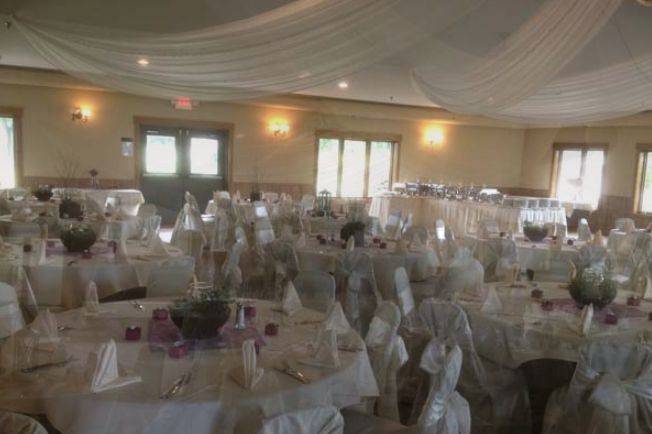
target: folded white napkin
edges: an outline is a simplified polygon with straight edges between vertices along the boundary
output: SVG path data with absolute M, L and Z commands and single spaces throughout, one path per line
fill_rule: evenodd
M 501 312 L 503 308 L 502 303 L 494 287 L 490 287 L 489 291 L 481 309 L 481 311 L 490 314 L 497 314 Z
M 89 355 L 87 362 L 87 375 L 90 382 L 90 388 L 91 392 L 96 393 L 107 390 L 121 387 L 141 381 L 141 377 L 120 375 L 117 356 L 117 347 L 115 341 L 112 339 L 100 345 L 96 352 Z
M 116 253 L 116 258 L 124 260 L 128 259 L 127 240 L 123 237 L 122 236 L 118 242 Z
M 243 342 L 242 349 L 242 359 L 243 363 L 242 366 L 237 368 L 231 372 L 232 377 L 244 388 L 250 390 L 254 388 L 264 375 L 264 368 L 257 368 L 257 357 L 255 349 L 255 344 L 253 339 L 248 339 Z
M 350 236 L 347 240 L 346 245 L 346 250 L 349 251 L 353 251 L 355 248 L 355 240 L 354 236 Z
M 329 312 L 326 320 L 324 324 L 324 329 L 329 330 L 335 330 L 337 334 L 344 334 L 351 330 L 351 327 L 344 313 L 340 302 L 336 301 L 332 306 Z
M 302 359 L 298 362 L 308 365 L 322 367 L 335 368 L 340 366 L 340 362 L 339 357 L 337 341 L 337 334 L 335 330 L 326 330 L 322 328 L 317 330 L 317 335 L 315 340 L 316 344 L 315 350 L 311 357 Z
M 295 248 L 305 248 L 306 246 L 306 238 L 305 233 L 302 232 L 297 238 L 295 242 Z
M 37 333 L 40 341 L 48 341 L 53 342 L 59 340 L 58 325 L 56 317 L 47 309 L 44 311 L 40 312 L 30 326 L 31 330 Z
M 149 250 L 152 255 L 159 256 L 169 257 L 170 254 L 165 245 L 158 234 L 154 234 L 149 244 Z
M 85 296 L 84 306 L 87 314 L 95 314 L 99 313 L 100 308 L 98 295 L 97 291 L 97 287 L 94 281 L 90 281 L 86 287 Z
M 290 316 L 294 315 L 302 309 L 302 304 L 299 296 L 292 282 L 289 280 L 285 287 L 284 292 L 283 298 L 281 304 L 281 309 L 286 315 Z
M 47 257 L 46 253 L 47 247 L 47 243 L 46 239 L 41 239 L 37 242 L 36 247 L 36 252 L 38 256 L 37 261 L 38 265 L 42 265 L 47 263 Z
M 584 306 L 581 312 L 580 319 L 580 329 L 579 331 L 582 336 L 587 336 L 589 335 L 593 317 L 594 312 L 593 305 L 589 303 L 589 305 Z

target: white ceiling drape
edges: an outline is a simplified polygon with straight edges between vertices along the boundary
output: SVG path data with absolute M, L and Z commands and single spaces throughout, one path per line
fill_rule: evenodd
M 530 124 L 574 124 L 617 117 L 652 109 L 652 10 L 630 0 L 345 0 L 297 0 L 272 10 L 241 20 L 192 31 L 167 34 L 140 33 L 128 30 L 14 17 L 15 26 L 45 59 L 65 72 L 100 85 L 135 94 L 167 98 L 188 97 L 199 100 L 233 100 L 303 90 L 344 77 L 378 63 L 398 64 L 411 70 L 413 86 L 438 105 L 455 112 L 482 115 Z M 141 57 L 150 61 L 146 68 L 137 64 Z
M 273 10 L 245 19 L 198 30 L 169 34 L 146 34 L 125 30 L 14 17 L 15 26 L 44 58 L 58 68 L 72 75 L 98 84 L 134 94 L 172 98 L 184 96 L 199 100 L 232 100 L 300 90 L 340 78 L 370 65 L 446 27 L 458 16 L 485 0 L 433 0 L 298 0 Z M 136 62 L 145 57 L 149 63 L 145 68 Z M 428 13 L 422 13 L 427 3 Z

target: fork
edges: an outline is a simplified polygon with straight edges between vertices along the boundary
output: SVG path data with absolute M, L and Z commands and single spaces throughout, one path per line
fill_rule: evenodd
M 179 392 L 183 389 L 183 387 L 189 383 L 192 377 L 191 371 L 188 371 L 178 378 L 174 382 L 170 388 L 160 396 L 160 399 L 169 399 L 175 396 Z
M 143 310 L 144 312 L 144 306 L 140 303 L 137 301 L 135 300 L 131 302 L 131 305 L 136 309 L 142 312 Z

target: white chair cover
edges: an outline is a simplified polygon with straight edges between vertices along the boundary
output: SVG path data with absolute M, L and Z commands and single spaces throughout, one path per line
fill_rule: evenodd
M 473 257 L 467 248 L 459 248 L 452 260 L 444 270 L 444 274 L 439 292 L 439 297 L 444 298 L 451 298 L 455 293 L 464 292 L 479 294 L 484 284 L 484 269 L 481 263 Z
M 481 242 L 485 243 L 486 248 L 482 260 L 482 264 L 484 268 L 484 277 L 487 282 L 507 279 L 514 264 L 518 263 L 518 255 L 515 241 L 511 239 L 501 238 L 492 238 Z M 473 267 L 460 257 L 457 263 L 471 267 Z
M 340 292 L 344 294 L 344 309 L 347 319 L 351 325 L 361 336 L 365 336 L 375 311 L 382 299 L 376 284 L 372 260 L 367 253 L 355 250 L 351 251 L 346 250 L 337 263 L 335 272 L 336 280 L 339 284 Z
M 399 415 L 397 399 L 397 371 L 408 361 L 409 357 L 403 339 L 397 334 L 401 321 L 401 314 L 399 309 L 394 303 L 386 301 L 380 304 L 370 325 L 365 341 L 369 354 L 371 365 L 375 375 L 380 394 L 377 403 L 377 414 L 381 417 L 399 421 Z
M 279 197 L 278 193 L 272 192 L 263 192 L 261 196 L 263 201 L 270 203 L 274 203 L 278 201 Z
M 472 425 L 474 432 L 516 433 L 529 432 L 531 427 L 529 400 L 525 382 L 520 372 L 510 370 L 480 358 L 476 351 L 472 333 L 466 314 L 461 307 L 451 302 L 432 299 L 422 301 L 418 311 L 424 324 L 429 329 L 432 336 L 449 346 L 459 345 L 463 352 L 464 358 L 458 389 L 471 405 Z
M 187 202 L 177 216 L 171 238 L 171 244 L 176 245 L 177 239 L 182 231 L 197 231 L 203 233 L 204 229 L 203 221 L 199 210 Z
M 227 254 L 226 259 L 222 265 L 220 278 L 222 287 L 225 290 L 232 296 L 239 295 L 239 291 L 243 282 L 242 272 L 239 266 L 240 258 L 246 247 L 241 243 L 237 242 L 232 245 Z
M 293 280 L 298 274 L 300 269 L 297 255 L 293 244 L 282 240 L 276 240 L 264 245 L 262 249 L 260 247 L 255 250 L 260 257 L 259 262 L 263 265 L 265 277 L 264 275 L 265 294 L 263 298 L 279 299 L 282 295 L 285 284 L 288 280 Z
M 588 222 L 585 218 L 581 218 L 579 222 L 577 231 L 578 235 L 578 240 L 581 241 L 587 242 L 591 240 L 592 236 Z
M 48 434 L 44 427 L 34 419 L 30 417 L 21 414 L 3 411 L 0 411 L 0 434 Z
M 201 268 L 203 250 L 206 243 L 205 235 L 202 231 L 192 230 L 181 230 L 172 244 L 182 250 L 184 254 L 193 258 L 195 262 L 195 270 L 197 271 Z
M 543 434 L 561 433 L 622 434 L 652 432 L 652 350 L 648 345 L 630 342 L 603 341 L 590 344 L 582 349 L 574 374 L 569 384 L 553 392 L 549 397 L 544 417 Z
M 395 270 L 394 277 L 396 296 L 404 323 L 408 326 L 412 326 L 416 325 L 416 307 L 413 294 L 411 289 L 408 275 L 404 267 L 400 267 Z
M 338 409 L 329 405 L 328 407 L 318 407 L 294 411 L 268 418 L 263 420 L 261 429 L 257 431 L 257 434 L 339 434 L 343 433 L 344 421 Z
M 602 270 L 606 268 L 608 253 L 607 249 L 603 246 L 591 244 L 586 244 L 580 248 L 578 256 L 575 263 L 577 270 L 580 271 L 586 268 L 592 268 Z
M 313 210 L 315 205 L 315 196 L 313 195 L 308 194 L 304 194 L 301 199 L 300 205 L 304 214 L 308 212 Z
M 389 213 L 387 219 L 384 230 L 385 234 L 388 239 L 397 239 L 401 235 L 402 231 L 402 224 L 403 224 L 401 211 L 395 211 Z
M 328 312 L 335 300 L 335 293 L 336 285 L 333 276 L 327 273 L 318 271 L 312 271 L 308 272 L 300 272 L 293 282 L 301 300 L 301 302 L 304 307 L 323 312 Z

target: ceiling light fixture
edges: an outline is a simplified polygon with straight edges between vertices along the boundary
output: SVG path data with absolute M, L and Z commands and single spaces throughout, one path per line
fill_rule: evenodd
M 142 58 L 137 61 L 137 62 L 139 65 L 144 67 L 149 65 L 149 61 L 145 58 Z
M 341 89 L 348 89 L 349 85 L 348 82 L 344 81 L 340 81 L 338 84 L 338 87 Z

